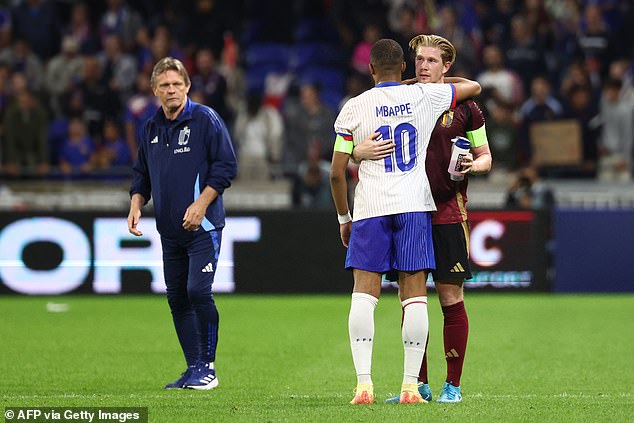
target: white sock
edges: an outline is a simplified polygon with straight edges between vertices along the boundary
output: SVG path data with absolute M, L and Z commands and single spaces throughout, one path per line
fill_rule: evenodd
M 349 316 L 349 335 L 353 360 L 357 375 L 357 383 L 372 383 L 371 376 L 371 366 L 374 331 L 374 312 L 378 299 L 369 294 L 361 293 L 353 293 L 352 298 Z
M 416 384 L 423 358 L 428 331 L 428 323 L 427 300 L 427 296 L 418 296 L 402 301 L 403 313 L 402 338 L 404 346 L 404 369 L 403 384 Z

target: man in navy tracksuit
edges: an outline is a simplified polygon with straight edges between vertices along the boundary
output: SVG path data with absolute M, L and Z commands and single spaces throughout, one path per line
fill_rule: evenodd
M 162 107 L 146 123 L 141 134 L 138 158 L 133 168 L 134 178 L 130 192 L 132 201 L 127 223 L 131 234 L 142 236 L 138 226 L 142 208 L 153 194 L 157 228 L 161 236 L 167 297 L 176 330 L 188 367 L 178 380 L 168 384 L 164 388 L 214 389 L 218 384 L 214 364 L 218 333 L 218 313 L 212 295 L 211 288 L 219 256 L 222 229 L 225 223 L 225 214 L 221 195 L 237 174 L 237 161 L 226 126 L 216 112 L 208 107 L 190 101 L 187 96 L 191 83 L 183 64 L 177 59 L 167 57 L 160 60 L 153 69 L 151 83 L 154 94 L 160 99 Z

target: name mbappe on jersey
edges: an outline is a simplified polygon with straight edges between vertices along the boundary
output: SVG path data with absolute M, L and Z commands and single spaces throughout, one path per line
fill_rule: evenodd
M 376 106 L 376 116 L 389 117 L 393 116 L 406 115 L 412 115 L 412 108 L 411 103 L 407 103 L 394 106 Z

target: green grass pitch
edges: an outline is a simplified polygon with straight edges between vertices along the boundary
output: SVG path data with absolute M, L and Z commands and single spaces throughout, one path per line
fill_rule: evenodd
M 147 406 L 150 422 L 393 422 L 397 421 L 490 422 L 634 422 L 634 296 L 630 294 L 610 295 L 492 294 L 468 293 L 467 305 L 471 329 L 462 385 L 464 400 L 459 404 L 384 405 L 383 400 L 399 390 L 402 374 L 402 348 L 400 338 L 400 305 L 394 292 L 384 293 L 375 315 L 376 328 L 373 373 L 377 403 L 371 406 L 348 405 L 356 381 L 347 338 L 348 295 L 317 296 L 221 295 L 215 296 L 221 315 L 220 341 L 216 365 L 221 386 L 213 391 L 162 391 L 163 384 L 176 378 L 185 367 L 163 296 L 130 296 L 0 297 L 0 397 L 4 406 L 104 407 Z M 430 383 L 436 398 L 446 370 L 442 348 L 442 318 L 436 295 L 430 293 Z M 67 312 L 47 312 L 48 302 L 68 304 Z

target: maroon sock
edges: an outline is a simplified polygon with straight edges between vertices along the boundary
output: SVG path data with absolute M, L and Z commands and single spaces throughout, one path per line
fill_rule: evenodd
M 447 375 L 446 382 L 450 383 L 455 386 L 459 386 L 460 382 L 466 349 L 468 334 L 468 319 L 463 301 L 450 306 L 442 307 L 442 311 L 444 316 L 444 343 L 447 365 Z
M 428 383 L 427 362 L 427 349 L 429 337 L 429 333 L 426 340 L 425 352 L 424 353 L 423 359 L 419 373 L 418 380 L 418 381 L 426 384 Z

